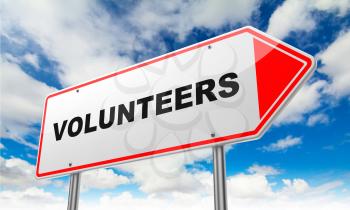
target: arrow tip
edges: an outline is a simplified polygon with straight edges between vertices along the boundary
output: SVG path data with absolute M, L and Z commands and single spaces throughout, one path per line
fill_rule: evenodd
M 278 47 L 278 42 L 275 46 L 256 38 L 253 38 L 255 58 L 256 72 L 258 93 L 259 105 L 260 118 L 262 118 L 274 104 L 293 81 L 293 80 L 298 74 L 302 68 L 304 64 L 301 59 L 299 59 Z

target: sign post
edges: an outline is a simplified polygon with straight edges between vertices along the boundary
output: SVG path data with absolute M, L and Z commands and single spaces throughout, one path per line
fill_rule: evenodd
M 213 147 L 214 168 L 215 206 L 216 210 L 226 210 L 226 199 L 224 145 L 259 139 L 269 126 L 275 117 L 302 85 L 314 70 L 315 62 L 312 56 L 258 30 L 248 26 L 227 33 L 134 65 L 105 76 L 61 90 L 48 96 L 45 101 L 36 169 L 36 178 L 45 178 L 72 174 L 69 203 L 69 208 L 76 209 L 78 204 L 79 182 L 79 172 L 100 167 L 106 167 L 121 163 L 204 147 Z
M 80 187 L 80 181 L 81 175 L 78 171 L 78 173 L 74 173 L 70 175 L 69 196 L 68 194 L 68 205 L 67 210 L 78 210 L 79 199 Z
M 227 200 L 226 183 L 226 179 L 225 154 L 224 145 L 218 145 L 213 147 L 213 165 L 214 191 L 214 202 L 215 210 L 227 210 Z

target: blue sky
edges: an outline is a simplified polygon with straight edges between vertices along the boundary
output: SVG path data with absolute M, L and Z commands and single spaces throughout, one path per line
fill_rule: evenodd
M 44 1 L 30 2 L 22 0 L 3 1 L 0 11 L 2 20 L 1 35 L 1 90 L 0 199 L 7 209 L 37 209 L 38 204 L 44 209 L 58 209 L 66 207 L 68 177 L 37 181 L 34 177 L 34 170 L 44 96 L 58 90 L 195 43 L 247 25 L 253 26 L 315 56 L 318 60 L 318 67 L 313 75 L 260 140 L 227 147 L 226 157 L 227 165 L 227 181 L 230 209 L 345 209 L 350 203 L 350 128 L 350 66 L 347 61 L 350 54 L 350 0 L 266 1 L 255 0 L 241 1 L 217 1 L 209 0 L 187 1 L 100 1 Z M 172 209 L 213 209 L 211 149 L 205 149 L 151 160 L 140 161 L 111 168 L 84 172 L 82 178 L 81 209 L 107 209 L 122 205 L 127 208 L 162 209 L 171 203 Z

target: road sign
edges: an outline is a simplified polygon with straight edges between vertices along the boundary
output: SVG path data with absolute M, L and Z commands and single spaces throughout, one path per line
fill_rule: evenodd
M 38 178 L 67 174 L 83 170 L 144 158 L 202 147 L 257 139 L 280 109 L 312 71 L 315 64 L 311 56 L 260 31 L 251 27 L 245 27 L 222 35 L 126 68 L 119 71 L 79 85 L 67 88 L 50 95 L 46 98 L 41 131 L 36 173 Z

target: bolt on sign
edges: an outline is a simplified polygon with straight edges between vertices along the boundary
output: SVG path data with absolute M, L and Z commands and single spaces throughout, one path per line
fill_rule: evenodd
M 62 175 L 98 167 L 104 167 L 118 163 L 219 144 L 235 143 L 259 138 L 276 114 L 311 73 L 315 64 L 311 56 L 252 27 L 245 27 L 132 66 L 91 81 L 61 90 L 48 96 L 45 101 L 36 171 L 36 176 L 40 178 Z

